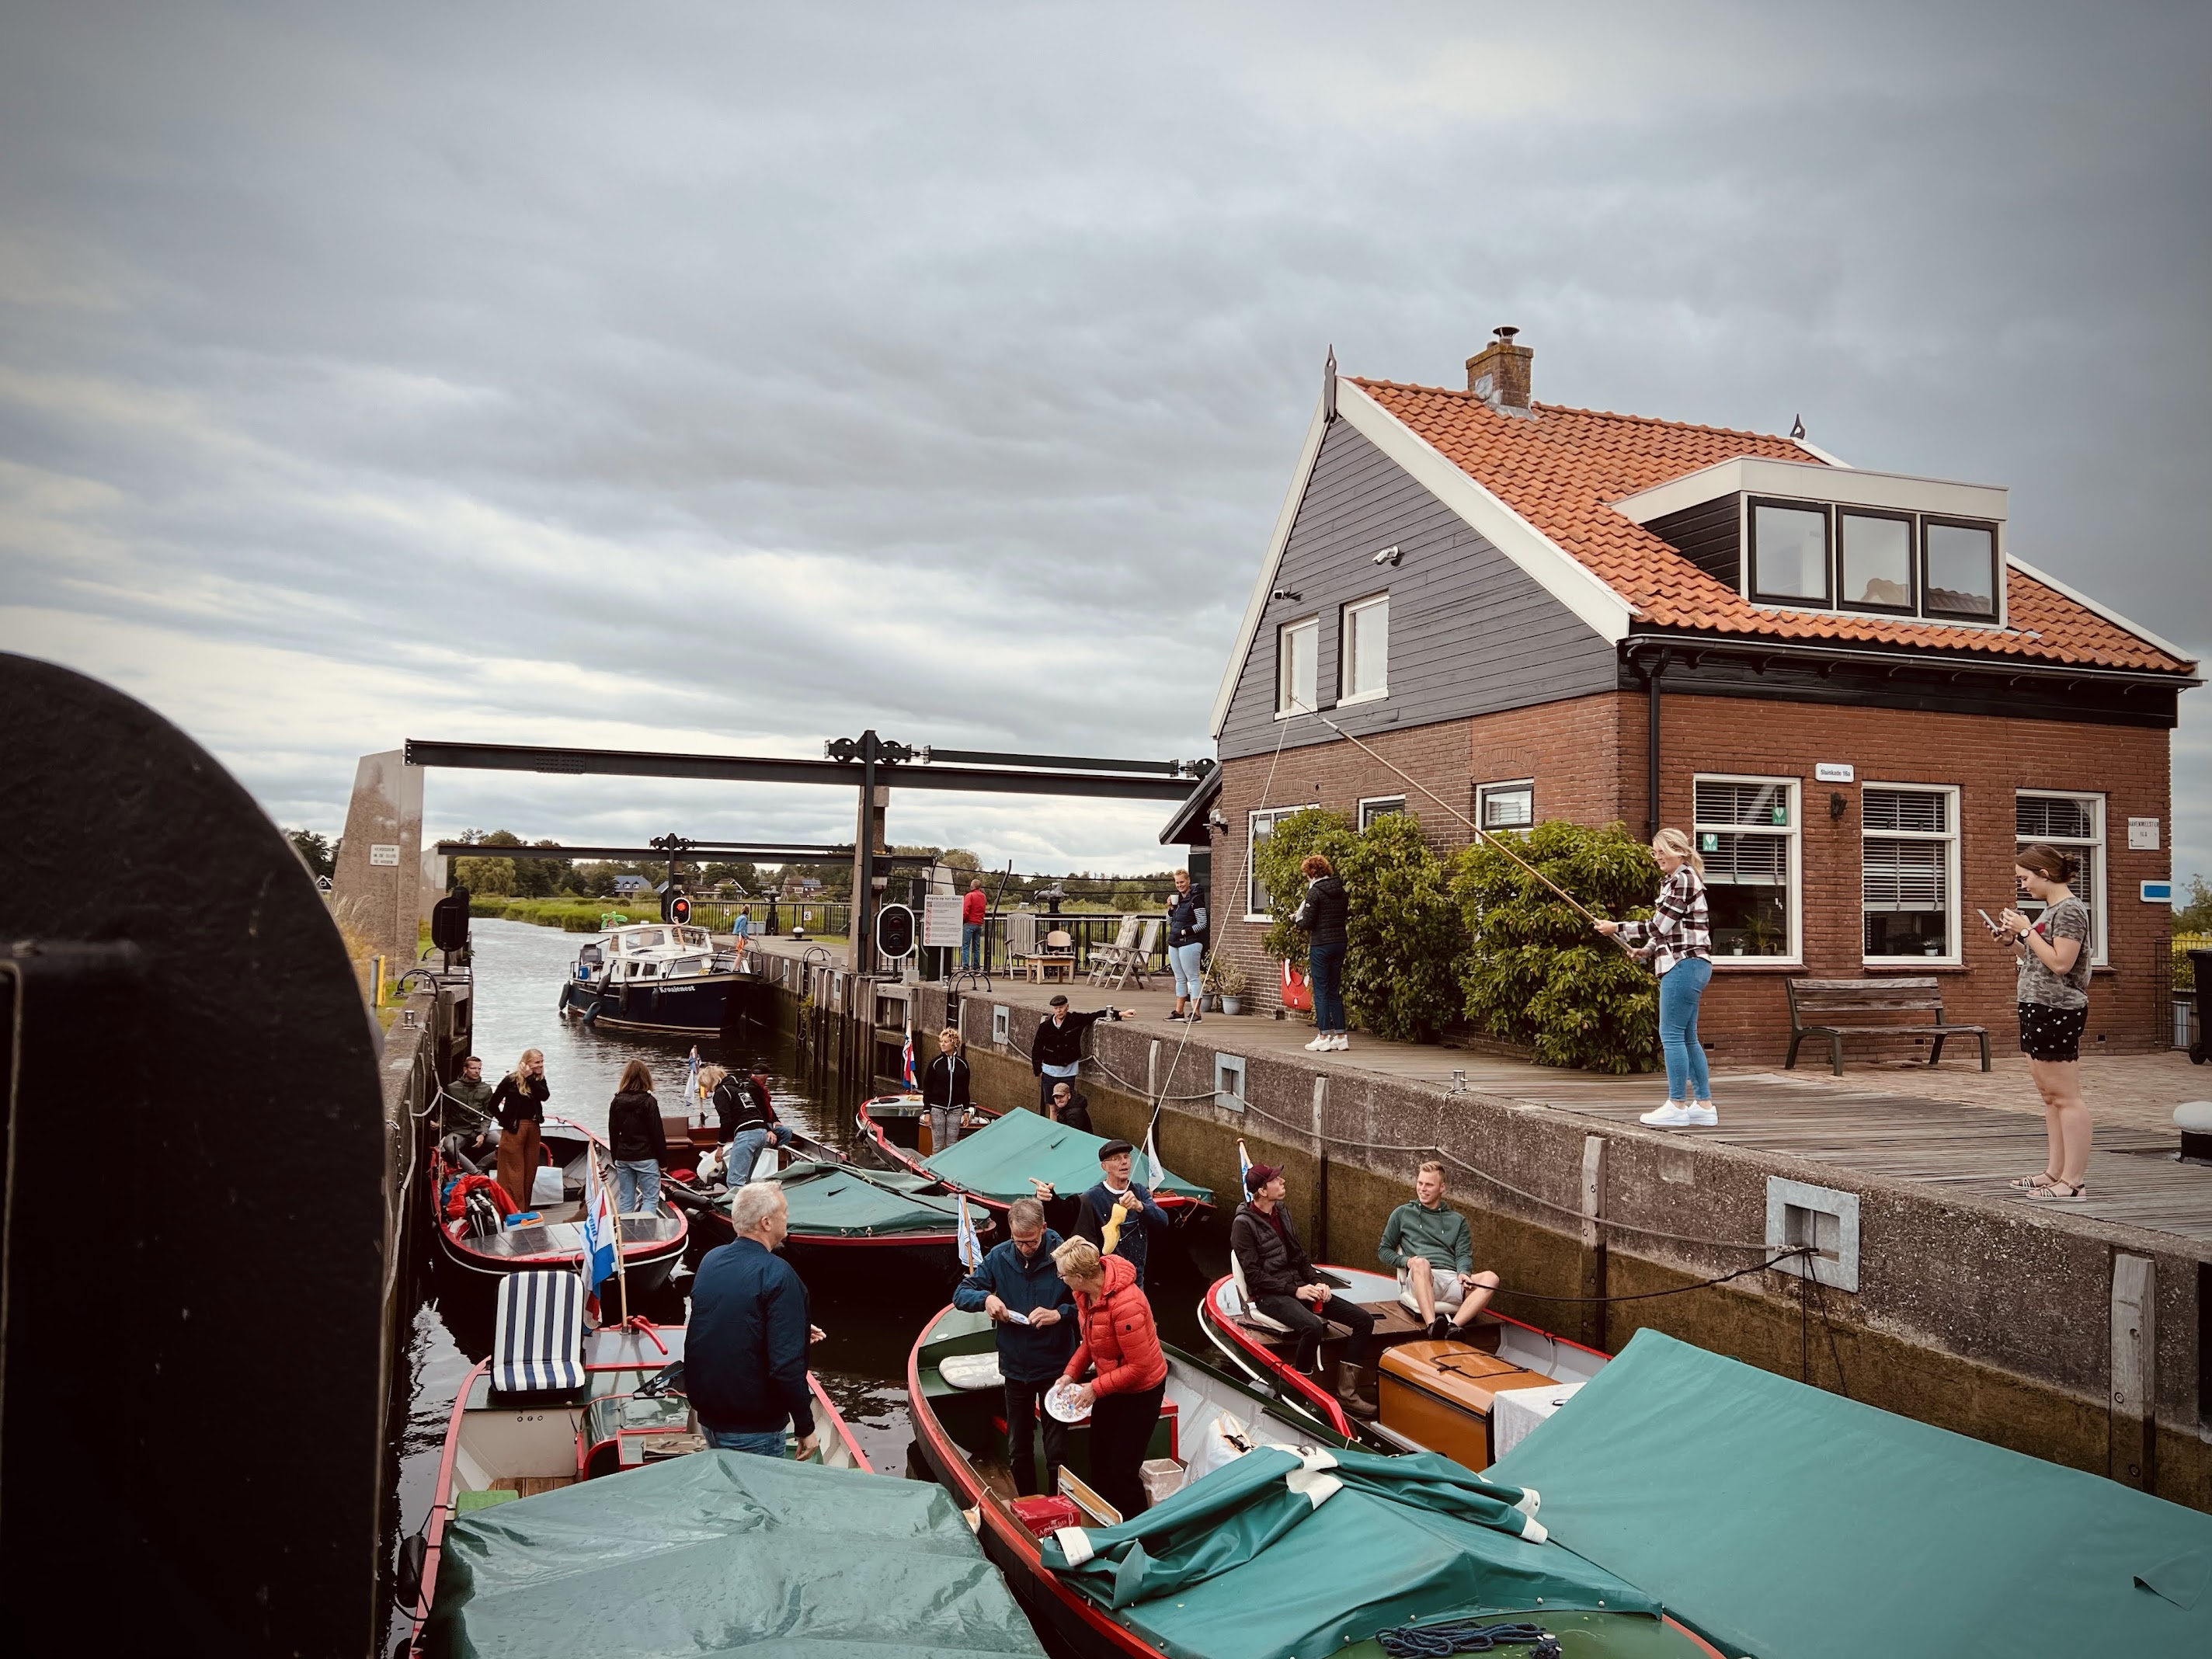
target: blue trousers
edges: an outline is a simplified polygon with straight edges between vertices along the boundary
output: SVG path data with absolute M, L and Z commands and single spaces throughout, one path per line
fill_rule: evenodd
M 963 923 L 960 964 L 963 969 L 980 968 L 983 965 L 985 924 Z
M 1309 963 L 1316 1029 L 1321 1034 L 1344 1034 L 1347 1030 L 1346 1015 L 1341 996 L 1341 978 L 1347 947 L 1344 942 L 1310 946 Z
M 1167 955 L 1173 971 L 1177 998 L 1195 1000 L 1201 995 L 1200 980 L 1205 945 L 1202 942 L 1188 943 L 1168 947 Z
M 659 1201 L 661 1171 L 657 1159 L 620 1161 L 615 1164 L 616 1206 L 617 1214 L 656 1213 Z
M 785 1431 L 780 1428 L 771 1431 L 752 1432 L 718 1431 L 702 1424 L 702 1429 L 709 1447 L 781 1459 L 788 1455 Z
M 1711 1090 L 1706 1056 L 1698 1036 L 1697 1020 L 1699 1000 L 1713 971 L 1709 959 L 1689 957 L 1678 962 L 1659 978 L 1658 1018 L 1671 1101 L 1710 1101 Z

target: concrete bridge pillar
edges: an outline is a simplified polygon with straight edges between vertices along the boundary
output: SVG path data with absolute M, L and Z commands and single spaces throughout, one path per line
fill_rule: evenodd
M 336 863 L 331 904 L 333 917 L 357 947 L 386 957 L 389 973 L 401 973 L 416 961 L 422 878 L 422 769 L 405 763 L 403 750 L 363 756 L 360 761 Z

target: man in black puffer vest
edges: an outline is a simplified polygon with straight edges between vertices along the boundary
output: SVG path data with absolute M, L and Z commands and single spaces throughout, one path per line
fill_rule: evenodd
M 1289 1328 L 1299 1340 L 1293 1364 L 1299 1371 L 1316 1376 L 1320 1348 L 1332 1321 L 1349 1328 L 1352 1335 L 1346 1357 L 1339 1368 L 1336 1392 L 1349 1411 L 1369 1419 L 1376 1414 L 1374 1403 L 1357 1393 L 1375 1319 L 1364 1307 L 1331 1292 L 1297 1238 L 1281 1204 L 1287 1190 L 1279 1167 L 1254 1163 L 1245 1173 L 1248 1198 L 1232 1220 L 1231 1244 L 1253 1307 Z

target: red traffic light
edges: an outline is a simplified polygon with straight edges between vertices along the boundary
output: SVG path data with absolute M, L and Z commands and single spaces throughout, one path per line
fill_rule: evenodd
M 672 890 L 662 896 L 662 915 L 665 921 L 680 924 L 689 923 L 691 917 L 691 904 L 689 896 L 679 891 Z

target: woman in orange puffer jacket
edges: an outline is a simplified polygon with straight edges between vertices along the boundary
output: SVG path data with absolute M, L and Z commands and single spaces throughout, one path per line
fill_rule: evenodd
M 1063 1243 L 1053 1256 L 1062 1279 L 1074 1296 L 1080 1341 L 1064 1373 L 1068 1381 L 1080 1383 L 1086 1370 L 1097 1369 L 1094 1382 L 1078 1390 L 1079 1402 L 1090 1409 L 1091 1486 L 1127 1520 L 1148 1507 L 1139 1473 L 1160 1414 L 1168 1369 L 1150 1306 L 1129 1261 L 1115 1255 L 1102 1260 L 1091 1242 L 1079 1238 Z

